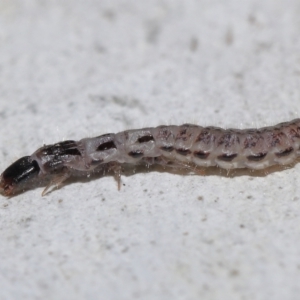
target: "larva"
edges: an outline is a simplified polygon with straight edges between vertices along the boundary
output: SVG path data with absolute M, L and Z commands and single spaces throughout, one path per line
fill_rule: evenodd
M 1 174 L 0 187 L 3 194 L 9 196 L 27 189 L 34 179 L 42 180 L 50 178 L 47 186 L 43 194 L 53 185 L 59 185 L 70 176 L 76 174 L 85 175 L 106 170 L 113 170 L 120 184 L 121 165 L 126 164 L 138 165 L 143 164 L 160 164 L 166 166 L 180 167 L 192 165 L 203 167 L 217 166 L 226 169 L 246 168 L 253 169 L 262 169 L 274 165 L 284 165 L 292 163 L 300 154 L 300 118 L 289 122 L 281 123 L 275 126 L 265 127 L 258 129 L 224 129 L 216 127 L 203 127 L 191 124 L 184 124 L 180 126 L 161 126 L 153 128 L 145 128 L 120 132 L 115 134 L 111 133 L 92 138 L 85 138 L 79 141 L 68 140 L 51 145 L 45 145 L 29 156 L 22 157 L 11 165 Z

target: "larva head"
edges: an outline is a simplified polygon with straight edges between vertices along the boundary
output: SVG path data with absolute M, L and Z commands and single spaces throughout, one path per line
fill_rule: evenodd
M 26 156 L 19 159 L 11 165 L 1 174 L 0 181 L 0 187 L 1 191 L 5 196 L 9 196 L 17 192 L 26 184 L 33 178 L 39 174 L 40 169 L 38 163 L 29 156 Z

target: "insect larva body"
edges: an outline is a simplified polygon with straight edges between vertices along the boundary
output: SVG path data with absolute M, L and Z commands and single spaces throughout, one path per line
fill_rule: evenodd
M 74 173 L 87 174 L 101 170 L 112 169 L 118 174 L 123 163 L 135 165 L 142 164 L 156 164 L 179 166 L 195 165 L 202 167 L 216 166 L 226 169 L 246 168 L 255 169 L 262 169 L 277 164 L 283 165 L 292 163 L 299 155 L 300 139 L 300 118 L 290 122 L 282 123 L 274 126 L 257 129 L 224 129 L 216 127 L 205 127 L 189 124 L 178 126 L 163 126 L 124 131 L 114 134 L 107 134 L 93 138 L 86 138 L 79 141 L 66 141 L 51 145 L 47 145 L 40 148 L 30 156 L 24 157 L 15 162 L 2 173 L 1 177 L 0 186 L 5 195 L 10 195 L 20 191 L 24 186 L 28 185 L 32 178 L 42 178 L 50 174 L 52 178 L 47 188 L 54 184 L 59 184 Z

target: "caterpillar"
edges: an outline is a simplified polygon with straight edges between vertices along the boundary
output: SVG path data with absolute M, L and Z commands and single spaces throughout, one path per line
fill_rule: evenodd
M 300 154 L 300 118 L 273 126 L 254 129 L 225 129 L 217 127 L 206 127 L 190 124 L 163 126 L 123 131 L 115 134 L 111 133 L 92 138 L 85 138 L 78 141 L 68 140 L 49 145 L 45 145 L 37 150 L 32 155 L 22 157 L 12 164 L 0 176 L 0 190 L 3 195 L 10 196 L 28 189 L 34 180 L 49 180 L 43 194 L 44 195 L 51 186 L 60 186 L 66 179 L 75 174 L 86 175 L 96 172 L 113 171 L 120 187 L 121 168 L 123 164 L 138 165 L 151 165 L 156 164 L 181 168 L 192 165 L 202 167 L 216 166 L 227 170 L 245 168 L 254 170 L 263 169 L 273 165 L 284 165 L 291 164 Z

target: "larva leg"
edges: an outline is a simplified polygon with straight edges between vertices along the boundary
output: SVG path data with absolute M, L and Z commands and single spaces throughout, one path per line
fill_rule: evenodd
M 113 163 L 109 165 L 108 171 L 112 171 L 114 175 L 114 179 L 116 180 L 118 188 L 118 191 L 120 191 L 121 187 L 121 177 L 122 169 L 121 164 L 117 163 Z
M 70 177 L 70 173 L 68 172 L 64 172 L 66 173 L 61 174 L 58 176 L 53 178 L 45 188 L 42 193 L 41 195 L 44 196 L 48 193 L 47 192 L 51 192 L 54 188 L 59 189 L 63 182 Z M 49 191 L 49 190 L 53 185 L 53 188 Z

